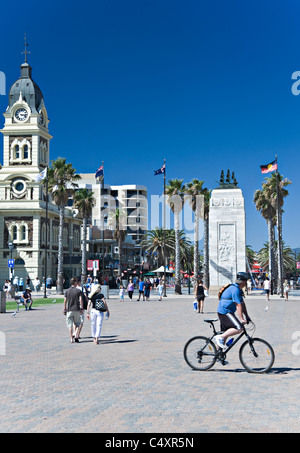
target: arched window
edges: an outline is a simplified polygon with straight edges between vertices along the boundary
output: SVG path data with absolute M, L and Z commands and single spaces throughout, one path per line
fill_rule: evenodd
M 15 145 L 14 150 L 14 159 L 19 159 L 20 157 L 20 150 L 19 145 Z
M 17 241 L 17 227 L 15 224 L 12 228 L 12 239 L 13 241 Z
M 20 239 L 21 241 L 25 241 L 26 239 L 26 228 L 23 224 L 20 229 Z
M 26 143 L 23 148 L 23 157 L 24 159 L 28 159 L 29 156 L 28 151 L 28 146 Z

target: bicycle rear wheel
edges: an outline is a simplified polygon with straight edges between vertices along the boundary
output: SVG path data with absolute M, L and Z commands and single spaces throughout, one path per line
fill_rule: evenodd
M 186 344 L 183 352 L 185 361 L 191 368 L 195 370 L 204 371 L 209 369 L 215 364 L 217 356 L 217 351 L 215 346 L 213 342 L 208 338 L 202 336 L 198 336 L 190 339 Z
M 239 358 L 241 363 L 247 371 L 251 373 L 255 373 L 259 374 L 268 372 L 273 365 L 275 358 L 275 354 L 273 349 L 271 345 L 266 341 L 262 339 L 256 338 L 250 339 L 251 344 L 247 341 L 243 343 L 240 349 L 239 354 Z

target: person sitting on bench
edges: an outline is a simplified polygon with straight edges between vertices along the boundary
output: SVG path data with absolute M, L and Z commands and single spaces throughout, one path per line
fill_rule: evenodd
M 31 309 L 32 303 L 31 290 L 29 288 L 25 288 L 27 289 L 22 293 L 21 299 L 20 299 L 23 304 L 24 302 L 25 307 L 26 312 L 28 308 L 30 311 Z M 29 304 L 29 308 L 28 306 Z

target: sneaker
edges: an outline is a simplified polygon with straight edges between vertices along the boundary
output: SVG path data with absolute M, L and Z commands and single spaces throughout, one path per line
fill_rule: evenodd
M 225 342 L 224 344 L 224 340 L 220 335 L 216 335 L 213 339 L 214 341 L 217 345 L 218 346 L 222 349 L 225 349 L 226 347 Z

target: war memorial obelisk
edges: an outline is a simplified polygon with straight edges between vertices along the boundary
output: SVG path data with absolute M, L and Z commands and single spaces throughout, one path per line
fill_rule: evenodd
M 237 272 L 246 270 L 246 243 L 244 198 L 241 189 L 237 187 L 237 182 L 233 172 L 231 175 L 228 169 L 226 179 L 222 170 L 218 188 L 213 189 L 210 200 L 209 223 L 209 257 L 210 265 L 209 269 L 210 275 L 210 294 L 216 294 L 222 286 L 235 281 Z

